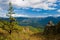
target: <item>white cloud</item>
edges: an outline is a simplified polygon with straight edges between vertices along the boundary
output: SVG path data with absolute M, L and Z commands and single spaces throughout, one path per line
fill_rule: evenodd
M 60 9 L 58 10 L 56 11 L 60 13 Z
M 60 14 L 57 14 L 53 15 L 48 15 L 48 16 L 59 17 L 60 17 Z
M 21 8 L 24 9 L 30 9 L 27 7 L 25 8 Z
M 57 0 L 48 0 L 47 2 L 55 3 Z
M 22 14 L 12 14 L 11 16 L 14 17 L 30 17 L 28 15 Z M 10 16 L 11 15 L 9 14 L 8 13 L 6 17 Z
M 22 14 L 12 14 L 12 17 L 30 17 L 30 16 Z M 1 17 L 8 18 L 9 14 L 7 15 L 6 13 L 2 13 L 0 12 L 1 13 L 0 16 Z
M 44 13 L 48 15 L 41 15 L 37 16 L 39 15 L 35 16 L 31 16 L 24 14 L 14 14 L 11 16 L 16 17 L 31 17 L 29 18 L 36 17 L 42 17 L 43 18 L 51 16 L 52 17 L 60 17 L 60 14 L 55 14 L 55 15 Z M 7 18 L 9 17 L 5 14 L 7 13 L 2 13 L 0 12 L 1 13 L 0 16 L 1 17 Z
M 56 17 L 54 18 L 59 17 L 60 17 L 60 14 L 54 14 L 56 15 L 49 14 L 47 15 L 41 15 L 36 17 L 44 17 L 42 18 L 49 17 Z M 45 14 L 47 14 L 46 12 Z
M 29 7 L 30 5 L 28 1 L 26 0 L 27 1 L 17 0 L 8 0 L 11 1 L 13 5 L 15 5 L 23 7 Z
M 51 6 L 55 6 L 57 5 L 53 3 L 56 3 L 57 0 L 23 0 L 25 1 L 21 0 L 8 0 L 12 2 L 12 4 L 20 7 L 30 7 L 35 8 L 39 8 L 47 10 L 54 10 L 56 8 L 52 7 L 48 7 Z
M 16 17 L 30 17 L 28 15 L 20 14 L 14 14 L 11 16 Z
M 44 13 L 44 15 L 48 15 L 48 13 Z
M 48 7 L 52 5 L 51 4 L 43 3 L 39 3 L 41 4 L 33 5 L 31 6 L 34 8 L 40 8 L 46 10 L 52 10 L 56 8 Z
M 2 9 L 3 8 L 0 8 L 0 12 Z

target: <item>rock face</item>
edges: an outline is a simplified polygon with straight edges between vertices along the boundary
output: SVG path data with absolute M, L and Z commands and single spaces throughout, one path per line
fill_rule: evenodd
M 45 40 L 60 40 L 60 22 L 55 25 L 54 25 L 52 21 L 48 22 L 48 23 L 45 28 L 43 33 L 45 36 Z
M 60 34 L 60 21 L 56 26 L 57 35 L 58 34 Z
M 56 35 L 60 35 L 60 22 L 58 22 L 55 26 L 54 24 L 51 20 L 50 23 L 49 21 L 45 28 L 43 34 L 46 35 L 51 35 L 49 34 Z
M 56 28 L 52 21 L 48 22 L 48 23 L 45 28 L 44 30 L 44 34 L 47 35 L 52 34 L 56 34 Z

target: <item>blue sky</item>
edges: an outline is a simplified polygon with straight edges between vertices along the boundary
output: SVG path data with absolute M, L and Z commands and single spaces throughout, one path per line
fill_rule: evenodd
M 6 14 L 8 13 L 9 3 L 10 2 L 11 2 L 14 10 L 14 12 L 17 13 L 12 15 L 15 17 L 45 17 L 52 16 L 56 17 L 60 16 L 60 0 L 23 0 L 25 1 L 21 0 L 0 0 L 0 17 L 7 17 Z

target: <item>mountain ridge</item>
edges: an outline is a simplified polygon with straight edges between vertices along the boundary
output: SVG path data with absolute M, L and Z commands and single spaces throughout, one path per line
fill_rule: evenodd
M 24 26 L 31 26 L 35 27 L 46 26 L 46 25 L 49 21 L 53 21 L 54 24 L 58 23 L 60 21 L 60 17 L 56 17 L 48 16 L 50 17 L 40 18 L 34 18 L 22 17 L 15 17 L 19 25 Z M 0 17 L 1 20 L 4 20 L 9 21 L 9 18 L 4 18 Z

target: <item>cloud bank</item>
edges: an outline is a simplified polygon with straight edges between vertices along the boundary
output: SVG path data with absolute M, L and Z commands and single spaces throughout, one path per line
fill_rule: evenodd
M 56 8 L 53 7 L 49 7 L 52 6 L 57 6 L 55 3 L 58 1 L 56 0 L 34 0 L 36 1 L 32 0 L 23 0 L 25 1 L 21 0 L 10 0 L 8 1 L 13 3 L 11 4 L 21 7 L 29 7 L 36 8 L 40 8 L 46 10 L 54 10 Z
M 13 5 L 20 7 L 25 7 L 26 8 L 27 7 L 38 8 L 46 10 L 53 10 L 57 8 L 53 8 L 58 5 L 56 5 L 57 0 L 34 0 L 36 1 L 32 0 L 23 0 L 25 1 L 21 0 L 0 0 L 0 4 L 4 4 L 5 6 L 5 3 L 7 8 L 8 3 L 11 2 L 12 2 Z M 52 5 L 53 7 L 51 7 Z
M 9 6 L 8 4 L 9 4 L 9 2 L 11 2 L 15 10 L 14 11 L 17 11 L 16 14 L 13 15 L 15 17 L 24 17 L 25 16 L 25 17 L 47 17 L 47 16 L 55 16 L 57 17 L 60 16 L 59 12 L 60 13 L 59 5 L 56 4 L 58 2 L 60 2 L 60 0 L 24 0 L 24 1 L 23 0 L 0 0 L 0 15 L 1 17 L 8 17 L 6 15 L 7 12 L 4 11 L 8 11 L 8 6 Z M 19 13 L 18 15 L 17 13 Z M 54 14 L 54 13 L 56 13 Z M 60 4 L 60 3 L 59 4 Z M 58 7 L 58 8 L 57 7 Z M 57 9 L 57 10 L 56 10 Z M 23 13 L 23 14 L 22 14 Z M 25 15 L 26 14 L 26 15 Z M 3 16 L 2 16 L 3 15 Z

